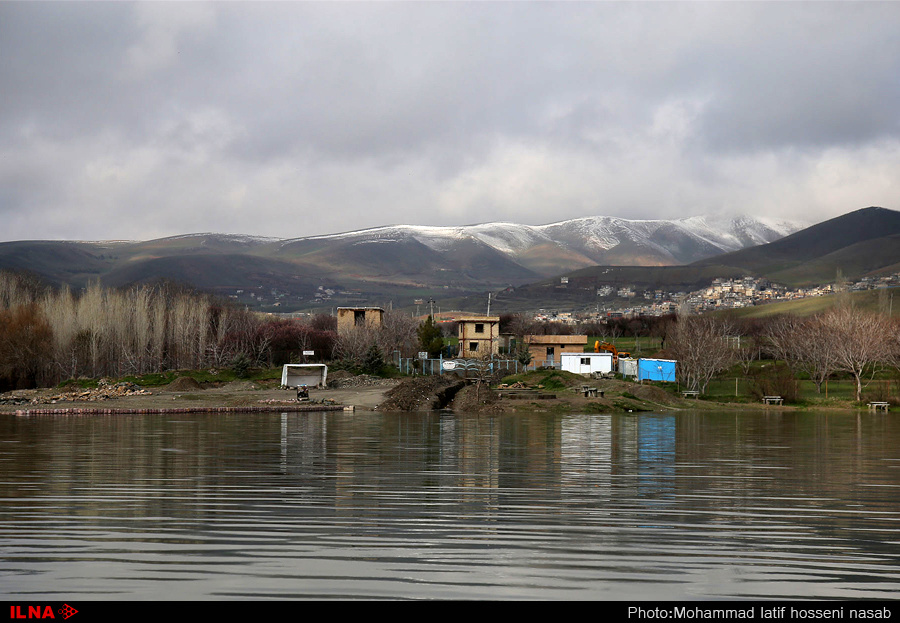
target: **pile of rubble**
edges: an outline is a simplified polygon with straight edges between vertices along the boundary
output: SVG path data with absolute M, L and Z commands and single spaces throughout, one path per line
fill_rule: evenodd
M 0 395 L 0 405 L 21 405 L 30 404 L 32 399 L 35 394 L 34 390 L 27 390 L 25 391 L 13 391 Z
M 349 375 L 347 376 L 334 374 L 328 379 L 327 386 L 331 388 L 365 387 L 372 386 L 395 386 L 399 381 L 398 379 L 389 379 L 362 374 L 357 376 Z
M 516 382 L 511 384 L 502 384 L 498 385 L 498 389 L 529 389 L 528 385 L 521 381 Z
M 453 397 L 464 385 L 464 381 L 452 377 L 434 376 L 423 376 L 404 380 L 386 393 L 386 400 L 378 407 L 378 411 L 408 411 L 431 410 L 443 408 L 451 401 Z
M 311 405 L 315 404 L 332 405 L 338 404 L 335 400 L 326 398 L 327 399 L 313 399 L 301 401 L 295 400 L 267 399 L 256 401 L 261 404 L 272 405 L 289 405 L 306 404 Z
M 61 402 L 68 402 L 85 401 L 89 402 L 100 401 L 128 396 L 143 395 L 152 395 L 149 391 L 143 389 L 133 383 L 127 382 L 111 383 L 103 378 L 99 383 L 97 388 L 83 389 L 59 393 L 55 392 L 37 392 L 33 390 L 11 392 L 0 397 L 0 404 L 14 405 L 35 404 L 53 404 Z

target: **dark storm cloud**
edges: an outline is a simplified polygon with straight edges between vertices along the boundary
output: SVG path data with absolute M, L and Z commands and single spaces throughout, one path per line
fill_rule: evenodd
M 594 214 L 642 218 L 683 216 L 721 210 L 815 220 L 874 203 L 891 207 L 898 194 L 900 82 L 900 4 L 888 3 L 92 3 L 12 3 L 0 4 L 0 217 L 7 217 L 4 239 L 47 237 L 146 237 L 204 230 L 290 236 L 393 223 L 454 224 L 499 220 L 539 223 Z M 303 231 L 285 231 L 284 214 L 310 214 L 298 226 Z

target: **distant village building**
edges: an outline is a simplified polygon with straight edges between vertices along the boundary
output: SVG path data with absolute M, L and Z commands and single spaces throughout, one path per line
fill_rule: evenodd
M 459 349 L 458 356 L 466 358 L 473 358 L 499 354 L 499 326 L 500 320 L 499 316 L 486 316 L 474 315 L 457 318 L 458 327 Z
M 337 329 L 339 336 L 360 327 L 365 327 L 376 329 L 381 327 L 384 313 L 384 309 L 379 307 L 337 307 Z
M 524 342 L 528 348 L 531 355 L 531 360 L 539 366 L 560 366 L 562 353 L 584 353 L 588 339 L 587 335 L 525 335 Z

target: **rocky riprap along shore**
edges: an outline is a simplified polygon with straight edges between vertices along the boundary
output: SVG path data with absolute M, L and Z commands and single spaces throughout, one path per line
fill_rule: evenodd
M 150 392 L 133 383 L 127 382 L 111 383 L 102 378 L 97 388 L 82 389 L 63 392 L 52 392 L 33 390 L 18 390 L 4 394 L 0 398 L 0 404 L 9 405 L 22 405 L 55 404 L 62 402 L 92 402 L 137 395 L 152 395 Z

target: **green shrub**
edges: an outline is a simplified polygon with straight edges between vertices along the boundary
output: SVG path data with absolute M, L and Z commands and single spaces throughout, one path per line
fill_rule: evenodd
M 238 378 L 249 378 L 252 362 L 246 354 L 242 353 L 234 358 L 231 364 L 232 369 Z

